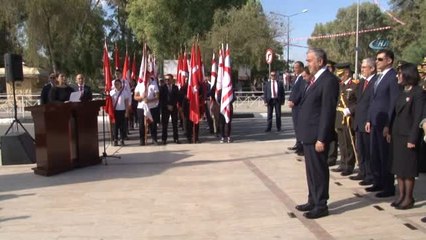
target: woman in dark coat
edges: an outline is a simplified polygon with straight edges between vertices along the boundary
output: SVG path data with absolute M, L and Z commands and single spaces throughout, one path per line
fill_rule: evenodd
M 57 85 L 56 85 L 50 89 L 49 96 L 49 102 L 57 103 L 69 101 L 71 93 L 75 90 L 73 88 L 66 84 L 66 81 L 65 74 L 61 73 L 60 72 L 57 76 Z
M 420 141 L 420 133 L 419 124 L 422 118 L 424 98 L 423 90 L 418 85 L 420 78 L 415 64 L 407 63 L 400 66 L 397 74 L 398 80 L 398 84 L 402 86 L 403 90 L 400 94 L 396 102 L 394 110 L 392 115 L 389 134 L 386 134 L 387 139 L 391 144 L 391 172 L 396 175 L 399 189 L 399 196 L 391 205 L 398 209 L 411 209 L 414 205 L 413 191 L 416 176 L 418 176 L 418 152 Z

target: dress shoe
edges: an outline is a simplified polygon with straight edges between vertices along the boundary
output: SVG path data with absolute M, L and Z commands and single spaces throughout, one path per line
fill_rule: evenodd
M 393 201 L 390 205 L 390 206 L 394 207 L 398 207 L 396 206 L 400 205 L 403 200 L 404 199 L 400 199 Z
M 113 146 L 118 146 L 118 141 L 116 139 L 113 143 Z
M 295 152 L 298 156 L 304 156 L 304 152 L 302 151 L 299 151 Z
M 342 171 L 340 175 L 343 176 L 348 176 L 352 174 L 354 172 L 349 170 L 345 170 L 343 171 Z
M 120 142 L 121 146 L 125 146 L 125 144 L 124 140 L 121 140 L 121 144 Z
M 297 150 L 298 146 L 297 148 L 297 145 L 292 146 L 294 147 L 289 147 L 286 149 L 293 151 Z
M 423 217 L 423 219 L 422 217 L 420 221 L 424 223 L 426 223 L 426 217 Z
M 354 176 L 350 176 L 349 178 L 350 180 L 359 181 L 364 179 L 362 175 L 358 174 Z
M 370 187 L 365 188 L 367 189 L 364 189 L 368 192 L 374 192 L 381 191 L 382 189 L 381 187 L 374 185 Z
M 299 211 L 306 212 L 306 211 L 310 211 L 314 209 L 314 206 L 312 204 L 308 203 L 304 204 L 298 205 L 297 204 L 295 208 Z
M 162 145 L 166 145 L 167 143 L 167 141 L 162 141 Z
M 378 198 L 385 198 L 393 196 L 395 196 L 395 192 L 393 191 L 384 191 L 377 193 L 375 196 Z
M 336 164 L 336 162 L 328 162 L 328 165 L 329 167 L 337 165 Z
M 306 212 L 302 215 L 308 219 L 315 219 L 327 216 L 329 215 L 328 209 L 324 209 L 322 210 L 314 210 L 307 212 Z
M 338 168 L 332 169 L 330 170 L 333 172 L 343 172 L 344 171 L 343 168 L 339 167 Z
M 277 128 L 277 132 L 281 132 L 282 131 L 280 127 L 278 130 Z
M 359 182 L 359 185 L 364 186 L 371 185 L 374 183 L 370 180 L 361 180 L 363 181 Z
M 395 208 L 399 210 L 406 210 L 410 209 L 414 207 L 415 200 L 413 198 L 412 201 L 405 205 L 402 205 L 402 203 L 396 206 Z
M 264 132 L 271 132 L 271 129 L 265 129 Z
M 143 146 L 145 145 L 145 141 L 144 140 L 140 140 L 140 144 L 138 145 Z

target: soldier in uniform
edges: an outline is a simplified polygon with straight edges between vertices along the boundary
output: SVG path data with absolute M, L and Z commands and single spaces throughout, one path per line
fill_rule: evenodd
M 327 160 L 328 166 L 332 166 L 336 165 L 337 159 L 337 144 L 338 146 L 337 136 L 334 136 L 336 137 L 332 138 L 336 140 L 332 140 L 329 145 L 328 158 Z M 328 60 L 326 65 L 328 70 L 332 73 L 336 75 L 336 66 L 335 68 L 336 63 L 334 61 L 330 60 Z
M 356 103 L 356 94 L 358 86 L 358 80 L 353 80 L 352 78 L 353 72 L 351 71 L 349 62 L 335 66 L 339 69 L 342 69 L 342 72 L 340 86 L 340 95 L 338 101 L 335 125 L 336 130 L 338 138 L 341 160 L 338 168 L 331 170 L 337 172 L 341 172 L 341 176 L 347 176 L 353 173 L 356 158 L 355 153 L 355 141 L 354 137 L 355 135 L 352 124 L 352 120 L 348 109 L 353 107 Z

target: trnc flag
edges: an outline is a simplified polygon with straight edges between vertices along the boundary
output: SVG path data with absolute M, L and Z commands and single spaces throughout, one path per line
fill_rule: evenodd
M 129 81 L 131 73 L 130 65 L 129 61 L 130 62 L 127 50 L 126 51 L 125 58 L 124 60 L 122 76 L 123 80 L 128 81 Z
M 212 60 L 211 75 L 210 81 L 209 83 L 212 89 L 215 86 L 217 77 L 217 63 L 215 57 L 215 53 L 213 52 Z
M 233 100 L 233 88 L 231 76 L 232 76 L 231 64 L 230 55 L 230 48 L 229 50 L 228 45 L 227 43 L 224 61 L 224 73 L 222 83 L 221 105 L 221 109 L 220 110 L 223 115 L 224 115 L 226 123 L 229 123 L 231 119 L 231 104 Z
M 193 44 L 191 51 L 191 55 L 190 68 L 191 71 L 189 77 L 187 93 L 187 97 L 189 100 L 190 107 L 189 118 L 194 124 L 198 124 L 200 119 L 200 115 L 199 92 L 199 78 L 201 69 L 199 63 L 197 59 L 198 58 L 197 53 L 197 48 L 196 44 Z
M 105 92 L 106 100 L 104 108 L 104 110 L 109 116 L 110 123 L 115 123 L 115 117 L 112 99 L 109 93 L 111 91 L 112 83 L 112 77 L 110 67 L 110 63 L 109 59 L 107 45 L 105 40 L 104 46 L 103 57 L 103 70 L 104 74 Z
M 147 73 L 148 61 L 147 47 L 145 42 L 143 49 L 142 57 L 139 74 L 138 80 L 138 84 L 143 84 L 144 86 L 144 93 L 142 93 L 145 97 L 147 94 L 148 85 L 149 79 L 149 74 Z M 151 122 L 153 122 L 153 119 L 149 109 L 146 103 L 144 101 L 143 106 L 144 112 L 144 116 Z
M 115 43 L 114 52 L 114 57 L 115 69 L 116 71 L 119 70 L 120 66 L 119 68 L 119 50 L 117 44 L 118 43 Z
M 183 57 L 179 52 L 178 59 L 178 63 L 176 77 L 176 85 L 177 85 L 179 89 L 183 86 L 181 71 L 182 71 L 182 65 Z
M 218 103 L 219 105 L 221 101 L 220 99 L 222 87 L 222 83 L 224 74 L 224 67 L 223 60 L 224 56 L 223 43 L 219 49 L 218 66 L 218 70 L 216 83 L 216 87 L 215 98 Z

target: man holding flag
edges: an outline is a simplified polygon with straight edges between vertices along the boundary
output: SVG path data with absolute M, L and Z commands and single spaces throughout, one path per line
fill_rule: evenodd
M 233 112 L 233 108 L 232 104 L 234 100 L 234 95 L 232 82 L 231 78 L 232 72 L 231 68 L 230 51 L 227 43 L 225 53 L 223 73 L 223 77 L 221 82 L 222 84 L 220 96 L 220 113 L 221 111 L 220 121 L 222 137 L 220 141 L 222 144 L 225 140 L 229 143 L 233 142 L 232 141 L 230 136 L 231 132 L 231 125 Z

